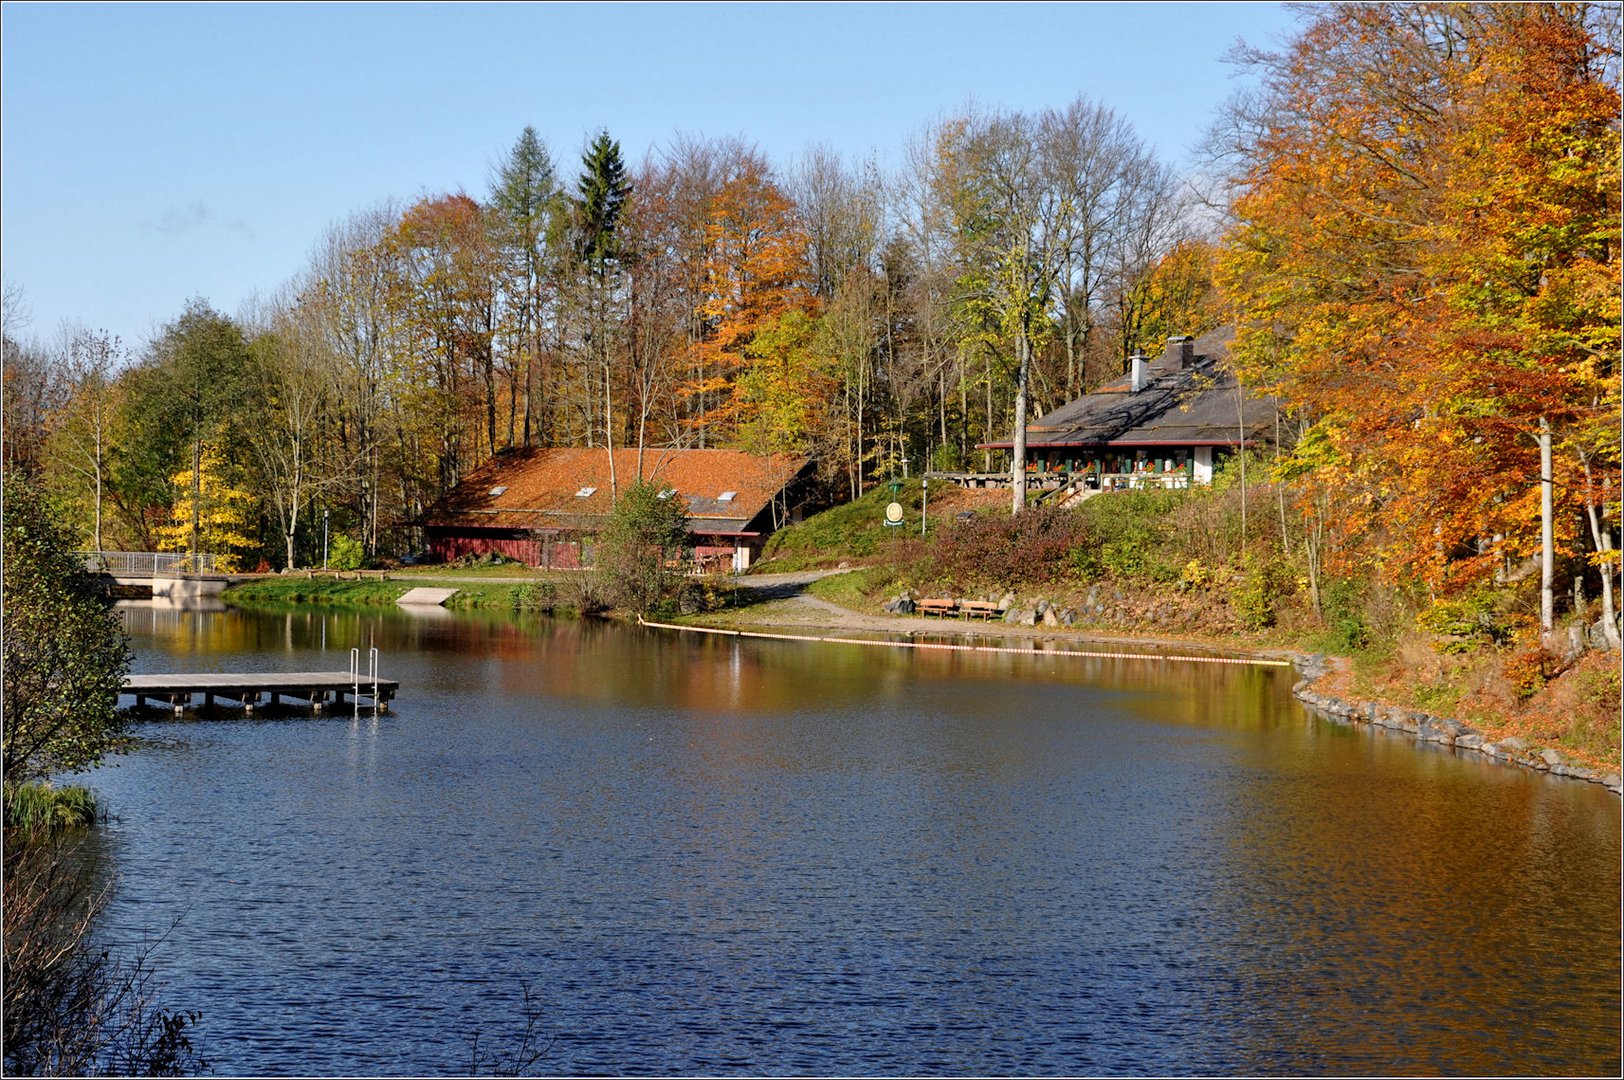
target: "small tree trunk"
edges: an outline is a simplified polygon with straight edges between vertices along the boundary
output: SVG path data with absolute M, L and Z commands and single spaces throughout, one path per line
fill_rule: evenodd
M 192 493 L 190 523 L 190 553 L 194 570 L 199 550 L 199 529 L 201 486 L 201 444 L 200 437 L 194 437 L 192 481 Z
M 1541 499 L 1540 619 L 1542 632 L 1549 635 L 1554 627 L 1554 492 L 1551 435 L 1548 420 L 1541 416 L 1539 423 L 1539 435 Z
M 1013 488 L 1012 516 L 1020 514 L 1026 507 L 1026 451 L 1027 447 L 1026 418 L 1030 354 L 1024 318 L 1017 331 L 1018 368 L 1016 392 L 1011 473 Z
M 1613 579 L 1615 571 L 1611 553 L 1614 549 L 1611 530 L 1604 523 L 1598 503 L 1606 504 L 1606 490 L 1599 500 L 1593 494 L 1593 480 L 1588 459 L 1581 451 L 1581 462 L 1585 472 L 1587 493 L 1586 513 L 1596 551 L 1602 556 L 1601 575 L 1601 594 L 1603 633 L 1610 647 L 1616 651 L 1621 647 Z M 1612 487 L 1610 478 L 1606 487 Z

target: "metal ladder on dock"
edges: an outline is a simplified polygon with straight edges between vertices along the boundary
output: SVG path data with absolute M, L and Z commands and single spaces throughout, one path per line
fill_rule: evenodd
M 371 684 L 372 708 L 375 716 L 380 710 L 379 683 L 379 649 L 372 646 L 369 650 L 369 661 L 368 680 Z M 360 649 L 352 646 L 350 662 L 350 673 L 352 681 L 352 702 L 356 717 L 360 712 L 360 691 L 363 684 L 360 669 Z

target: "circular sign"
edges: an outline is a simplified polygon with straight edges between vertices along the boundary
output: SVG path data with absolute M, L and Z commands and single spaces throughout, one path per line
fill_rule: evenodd
M 901 523 L 903 516 L 903 508 L 898 502 L 891 502 L 886 508 L 885 512 L 886 520 L 890 523 Z

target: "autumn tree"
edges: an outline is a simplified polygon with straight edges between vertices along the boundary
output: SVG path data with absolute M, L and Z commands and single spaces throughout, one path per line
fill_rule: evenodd
M 463 193 L 422 200 L 403 213 L 392 234 L 398 277 L 393 281 L 392 302 L 408 336 L 410 383 L 415 401 L 412 411 L 427 425 L 437 477 L 437 492 L 454 487 L 463 474 L 495 450 L 498 412 L 494 354 L 495 315 L 494 262 L 480 206 Z
M 693 424 L 700 446 L 731 442 L 741 421 L 749 420 L 748 408 L 737 390 L 737 378 L 749 362 L 748 347 L 759 329 L 787 311 L 810 305 L 806 289 L 806 239 L 793 205 L 776 184 L 764 160 L 752 153 L 739 158 L 709 206 L 704 233 L 706 249 L 699 309 L 703 331 L 690 356 L 691 374 L 681 392 L 693 401 Z
M 1026 505 L 1026 427 L 1034 345 L 1047 329 L 1044 314 L 1052 300 L 1062 256 L 1061 231 L 1062 200 L 1054 189 L 1042 183 L 1043 153 L 1033 118 L 1018 113 L 967 118 L 945 129 L 939 151 L 942 158 L 941 182 L 946 184 L 963 270 L 958 280 L 959 299 L 989 356 L 1005 349 L 1013 384 L 1011 475 L 1014 513 L 1018 514 Z M 988 392 L 991 413 L 992 378 L 989 371 Z
M 104 550 L 103 510 L 112 467 L 119 396 L 118 373 L 127 360 L 118 337 L 71 326 L 65 328 L 53 362 L 64 399 L 50 416 L 46 449 L 58 490 L 70 495 L 75 502 L 89 502 L 90 536 L 94 550 Z
M 791 309 L 759 327 L 746 349 L 748 364 L 736 382 L 743 420 L 739 425 L 738 442 L 743 449 L 758 454 L 792 453 L 807 454 L 820 449 L 833 449 L 839 431 L 827 406 L 834 394 L 836 383 L 832 359 L 818 348 L 817 321 L 802 309 Z
M 173 482 L 177 495 L 171 511 L 171 523 L 157 528 L 159 551 L 214 554 L 213 567 L 218 572 L 230 572 L 240 568 L 242 555 L 258 546 L 251 534 L 256 501 L 246 486 L 243 468 L 228 458 L 221 441 L 204 442 L 194 464 L 174 475 Z
M 697 373 L 695 357 L 710 328 L 705 310 L 711 208 L 720 190 L 751 150 L 736 140 L 703 139 L 679 136 L 644 162 L 635 180 L 636 197 L 629 204 L 624 238 L 627 252 L 629 317 L 627 351 L 628 371 L 636 402 L 639 475 L 643 475 L 644 448 L 652 439 L 675 447 L 703 441 L 707 430 L 699 421 L 707 404 L 704 395 L 685 392 Z
M 1133 309 L 1122 304 L 1172 243 L 1187 217 L 1174 171 L 1155 156 L 1126 119 L 1104 104 L 1079 97 L 1064 107 L 1045 110 L 1037 116 L 1034 136 L 1040 144 L 1040 183 L 1053 193 L 1051 228 L 1058 258 L 1051 316 L 1064 367 L 1052 376 L 1060 401 L 1079 395 L 1090 384 L 1116 377 L 1130 352 L 1123 341 L 1132 336 Z
M 1581 557 L 1589 518 L 1591 551 L 1610 596 L 1615 569 L 1616 497 L 1593 479 L 1618 469 L 1619 157 L 1617 50 L 1604 10 L 1589 5 L 1385 5 L 1318 8 L 1286 50 L 1241 57 L 1262 78 L 1259 92 L 1233 106 L 1226 129 L 1235 220 L 1217 269 L 1237 319 L 1235 358 L 1252 384 L 1277 394 L 1311 426 L 1338 501 L 1334 540 L 1347 556 L 1361 555 L 1372 572 L 1447 593 L 1508 576 L 1508 565 L 1553 549 Z M 1543 622 L 1551 624 L 1553 559 L 1543 558 Z
M 47 415 L 55 402 L 50 367 L 46 351 L 35 342 L 22 337 L 33 318 L 21 286 L 8 281 L 3 284 L 3 297 L 0 301 L 0 393 L 0 439 L 3 443 L 4 468 L 30 473 L 36 469 L 41 446 L 46 436 Z
M 893 387 L 898 353 L 886 314 L 901 304 L 881 266 L 881 250 L 885 240 L 885 189 L 873 163 L 848 165 L 835 151 L 819 146 L 807 152 L 788 183 L 806 233 L 811 289 L 819 305 L 811 356 L 818 356 L 816 383 L 824 387 L 806 406 L 822 416 L 813 439 L 821 474 L 830 479 L 843 474 L 853 498 L 862 491 L 867 461 L 880 455 L 882 442 L 889 434 L 893 461 L 906 455 L 899 442 L 903 424 Z
M 353 518 L 367 553 L 376 552 L 386 500 L 407 515 L 434 495 L 422 473 L 421 432 L 401 414 L 411 352 L 408 328 L 394 301 L 402 272 L 393 233 L 398 214 L 394 206 L 386 203 L 331 227 L 316 248 L 298 290 L 298 300 L 318 337 L 334 405 L 331 439 L 333 495 Z M 383 470 L 386 458 L 393 466 L 388 477 Z
M 332 453 L 330 432 L 335 415 L 329 363 L 317 311 L 285 295 L 267 309 L 249 344 L 251 370 L 261 390 L 248 411 L 249 424 L 246 439 L 254 466 L 254 481 L 274 514 L 284 542 L 284 567 L 291 570 L 298 565 L 295 550 L 300 522 L 312 498 L 333 489 L 339 480 Z
M 1124 321 L 1123 347 L 1127 356 L 1139 351 L 1153 356 L 1169 337 L 1186 335 L 1197 336 L 1221 326 L 1223 319 L 1220 300 L 1213 280 L 1217 249 L 1212 243 L 1198 239 L 1187 239 L 1177 243 L 1158 260 L 1152 270 L 1129 285 L 1122 304 L 1134 312 L 1134 318 Z
M 242 427 L 236 422 L 252 392 L 247 345 L 239 326 L 200 299 L 196 299 L 156 337 L 141 362 L 126 374 L 120 405 L 121 438 L 113 462 L 113 498 L 125 521 L 147 547 L 155 546 L 157 526 L 176 528 L 170 509 L 184 496 L 187 507 L 202 508 L 198 489 L 203 473 L 199 467 L 205 444 L 214 443 L 222 460 L 237 462 L 242 454 Z M 202 522 L 190 519 L 183 523 L 188 538 L 181 548 L 194 554 L 204 550 L 196 545 Z M 193 488 L 184 494 L 175 490 L 173 477 L 184 474 Z

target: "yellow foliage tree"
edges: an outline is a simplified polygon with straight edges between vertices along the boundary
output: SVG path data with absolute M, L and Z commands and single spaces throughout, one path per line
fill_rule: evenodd
M 177 496 L 171 506 L 170 524 L 158 527 L 159 549 L 163 551 L 213 553 L 215 569 L 227 572 L 238 570 L 242 554 L 257 545 L 250 537 L 254 498 L 242 485 L 241 469 L 228 462 L 220 445 L 212 442 L 202 446 L 199 471 L 194 481 L 193 469 L 188 468 L 171 476 Z M 196 506 L 194 538 L 194 493 Z

